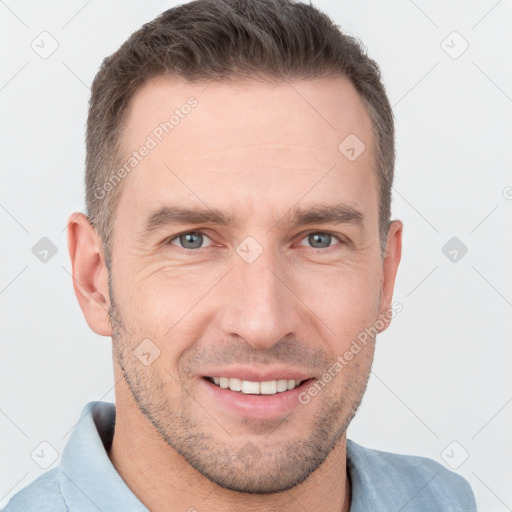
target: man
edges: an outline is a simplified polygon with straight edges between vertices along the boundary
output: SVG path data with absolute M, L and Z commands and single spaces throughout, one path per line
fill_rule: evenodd
M 89 326 L 100 335 L 112 337 L 117 404 L 88 403 L 57 466 L 13 497 L 6 511 L 30 510 L 273 511 L 475 511 L 474 497 L 466 481 L 430 459 L 379 452 L 346 440 L 346 430 L 362 399 L 370 372 L 377 333 L 387 329 L 395 311 L 392 296 L 401 253 L 402 222 L 389 220 L 394 160 L 393 116 L 375 63 L 324 15 L 310 5 L 280 0 L 199 0 L 169 10 L 131 36 L 115 54 L 105 60 L 93 84 L 87 131 L 86 193 L 87 215 L 75 214 L 69 218 L 68 236 L 75 292 Z

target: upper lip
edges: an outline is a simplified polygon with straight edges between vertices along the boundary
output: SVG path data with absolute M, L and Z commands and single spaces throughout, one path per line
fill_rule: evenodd
M 270 368 L 240 367 L 231 366 L 226 368 L 213 368 L 202 373 L 201 377 L 218 377 L 237 378 L 244 381 L 263 382 L 283 379 L 301 381 L 313 378 L 312 373 L 285 367 L 274 366 Z

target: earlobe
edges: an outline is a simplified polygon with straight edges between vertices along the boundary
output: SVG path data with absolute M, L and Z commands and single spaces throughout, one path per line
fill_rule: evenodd
M 68 248 L 71 260 L 74 291 L 86 320 L 90 328 L 99 335 L 111 336 L 111 330 L 108 312 L 110 305 L 110 299 L 108 291 L 108 271 L 103 257 L 101 243 L 96 231 L 84 214 L 80 213 L 73 213 L 68 220 Z
M 392 302 L 395 283 L 398 267 L 401 259 L 402 245 L 403 223 L 399 220 L 394 220 L 391 224 L 388 231 L 387 243 L 383 261 L 383 278 L 380 301 L 380 314 L 379 318 L 384 325 L 384 327 L 378 331 L 382 332 L 387 329 L 391 321 L 392 316 Z

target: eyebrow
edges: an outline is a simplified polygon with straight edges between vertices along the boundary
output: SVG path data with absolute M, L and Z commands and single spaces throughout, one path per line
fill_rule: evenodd
M 158 230 L 173 224 L 200 224 L 224 226 L 237 225 L 239 220 L 233 215 L 227 215 L 219 210 L 210 208 L 202 209 L 195 209 L 173 206 L 164 206 L 149 215 L 144 222 L 141 236 L 145 237 Z M 275 224 L 287 221 L 293 228 L 309 224 L 353 224 L 361 228 L 365 227 L 365 216 L 359 211 L 345 204 L 321 204 L 305 209 L 298 207 L 293 208 Z
M 308 224 L 319 224 L 323 223 L 336 224 L 354 224 L 364 228 L 365 222 L 365 218 L 363 213 L 345 204 L 333 204 L 335 205 L 323 204 L 306 209 L 294 208 L 287 216 L 292 219 L 291 226 L 296 227 Z

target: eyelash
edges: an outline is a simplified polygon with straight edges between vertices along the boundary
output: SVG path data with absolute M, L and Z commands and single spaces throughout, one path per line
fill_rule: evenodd
M 196 254 L 201 253 L 204 249 L 208 249 L 208 247 L 204 247 L 196 249 L 188 249 L 172 244 L 173 241 L 184 235 L 191 234 L 200 234 L 212 240 L 204 231 L 197 230 L 195 231 L 188 231 L 180 233 L 169 238 L 164 243 L 164 245 L 174 245 L 174 247 L 188 255 L 192 256 Z M 339 243 L 323 248 L 308 247 L 316 251 L 320 251 L 324 254 L 328 254 L 340 248 L 339 246 L 345 245 L 347 243 L 333 232 L 327 231 L 311 231 L 303 236 L 300 240 L 301 241 L 313 234 L 318 234 L 329 235 L 338 240 Z

